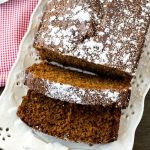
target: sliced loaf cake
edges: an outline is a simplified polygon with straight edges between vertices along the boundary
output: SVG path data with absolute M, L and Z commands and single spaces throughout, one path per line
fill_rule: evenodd
M 118 136 L 119 126 L 121 113 L 121 109 L 127 107 L 129 102 L 130 94 L 130 79 L 111 79 L 107 77 L 94 75 L 88 72 L 84 73 L 62 68 L 45 62 L 34 65 L 26 69 L 25 83 L 30 89 L 28 92 L 27 96 L 23 97 L 22 103 L 18 109 L 17 114 L 28 126 L 52 136 L 54 136 L 66 140 L 90 144 L 108 143 L 116 140 Z
M 126 0 L 69 0 L 52 0 L 54 1 L 49 1 L 40 26 L 35 38 L 34 47 L 38 50 L 40 55 L 42 59 L 46 59 L 49 61 L 55 61 L 65 65 L 67 65 L 89 70 L 98 73 L 111 74 L 115 75 L 124 76 L 128 75 L 131 76 L 135 73 L 144 44 L 146 34 L 149 27 L 150 21 L 150 2 L 146 0 L 136 0 L 132 1 Z

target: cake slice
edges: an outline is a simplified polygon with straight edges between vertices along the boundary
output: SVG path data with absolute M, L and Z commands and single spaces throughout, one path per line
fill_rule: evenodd
M 30 89 L 47 96 L 51 98 L 58 99 L 62 101 L 63 101 L 85 105 L 100 105 L 106 107 L 106 106 L 123 107 L 125 108 L 128 104 L 128 103 L 130 96 L 130 80 L 126 79 L 111 79 L 107 77 L 103 76 L 100 76 L 89 74 L 84 73 L 62 68 L 54 65 L 42 62 L 43 63 L 38 64 L 34 64 L 34 65 L 26 69 L 25 85 L 27 85 Z
M 29 90 L 27 96 L 23 97 L 22 105 L 18 108 L 17 114 L 21 119 L 23 121 L 29 126 L 35 129 L 45 133 L 49 135 L 54 136 L 68 141 L 83 142 L 81 143 L 93 144 L 106 143 L 111 142 L 116 140 L 118 136 L 119 125 L 121 113 L 121 108 L 109 107 L 105 107 L 98 105 L 84 105 L 66 102 L 46 97 L 46 96 L 37 93 L 33 91 Z
M 50 61 L 55 61 L 65 65 L 71 66 L 78 67 L 82 69 L 86 69 L 93 72 L 123 76 L 132 76 L 135 72 L 141 55 L 142 49 L 144 45 L 145 38 L 150 22 L 150 2 L 146 0 L 136 0 L 132 1 L 126 0 L 102 0 L 63 0 L 59 1 L 57 0 L 53 0 L 48 3 L 38 32 L 35 37 L 34 46 L 38 51 L 41 58 Z

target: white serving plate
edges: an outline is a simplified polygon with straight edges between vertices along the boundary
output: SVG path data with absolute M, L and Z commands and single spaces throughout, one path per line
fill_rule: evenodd
M 0 4 L 7 2 L 9 0 L 0 0 Z
M 78 144 L 71 142 L 66 142 L 62 140 L 59 140 L 49 136 L 33 130 L 24 124 L 16 115 L 17 108 L 21 102 L 21 98 L 26 94 L 27 88 L 23 85 L 24 75 L 23 71 L 27 67 L 31 65 L 36 62 L 40 62 L 38 56 L 34 53 L 33 42 L 34 36 L 38 29 L 39 24 L 45 7 L 48 0 L 40 0 L 36 8 L 33 13 L 31 18 L 29 27 L 27 32 L 20 45 L 19 53 L 16 61 L 9 75 L 5 89 L 0 98 L 0 148 L 7 150 L 69 150 L 67 149 L 76 150 L 132 150 L 133 147 L 135 131 L 142 117 L 143 112 L 144 108 L 144 100 L 147 93 L 150 87 L 150 29 L 147 35 L 143 54 L 139 64 L 138 70 L 136 74 L 136 78 L 132 82 L 132 90 L 130 103 L 128 108 L 122 114 L 118 140 L 112 143 L 103 145 L 95 145 L 91 147 L 85 144 Z M 9 128 L 9 130 L 6 131 L 6 128 Z

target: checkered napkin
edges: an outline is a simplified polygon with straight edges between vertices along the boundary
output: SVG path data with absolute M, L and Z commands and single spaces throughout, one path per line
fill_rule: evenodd
M 26 31 L 29 23 L 29 20 L 33 10 L 35 7 L 38 1 L 39 0 L 9 0 L 9 1 L 3 4 L 0 4 L 0 87 L 5 85 L 6 80 L 9 72 L 12 66 L 15 61 L 19 48 L 19 46 L 20 42 Z

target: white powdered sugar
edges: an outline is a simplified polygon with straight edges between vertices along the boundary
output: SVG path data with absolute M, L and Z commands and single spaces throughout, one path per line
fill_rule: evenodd
M 119 97 L 119 93 L 117 92 L 113 92 L 109 90 L 104 90 L 106 91 L 103 91 L 104 96 L 106 99 L 110 99 L 115 102 L 117 101 Z
M 101 7 L 94 9 L 97 11 L 94 11 L 92 4 L 90 6 L 86 1 L 84 4 L 80 2 L 71 7 L 67 6 L 67 10 L 63 15 L 58 13 L 57 16 L 50 16 L 48 23 L 48 30 L 42 32 L 41 36 L 43 41 L 46 46 L 51 46 L 54 48 L 52 50 L 62 54 L 63 55 L 71 56 L 73 57 L 82 59 L 92 63 L 97 64 L 104 65 L 110 67 L 117 68 L 130 74 L 134 74 L 136 67 L 137 61 L 141 53 L 141 48 L 144 42 L 144 38 L 147 30 L 150 11 L 150 2 L 148 1 L 141 0 L 139 5 L 135 2 L 132 1 L 128 2 L 124 1 L 100 0 Z M 61 22 L 61 27 L 57 25 L 56 21 Z M 87 33 L 92 29 L 92 34 Z M 98 14 L 102 13 L 102 15 Z
M 50 30 L 51 31 L 46 34 L 52 38 L 47 37 L 46 39 L 45 37 L 45 44 L 50 45 L 54 45 L 59 46 L 57 45 L 63 44 L 64 47 L 62 48 L 67 49 L 69 47 L 71 49 L 73 49 L 75 45 L 75 44 L 72 43 L 73 39 L 74 41 L 74 35 L 73 37 L 72 33 L 75 32 L 75 36 L 79 35 L 78 34 L 78 32 L 76 32 L 77 28 L 76 30 L 76 26 L 74 26 L 74 25 L 70 27 L 65 30 L 58 27 L 56 27 L 49 25 L 48 27 Z M 60 49 L 58 50 L 62 50 L 64 49 Z
M 126 63 L 127 61 L 128 59 L 129 61 L 130 54 L 124 54 L 124 57 L 123 62 Z
M 47 81 L 45 85 L 46 90 L 47 88 L 47 93 L 46 91 L 45 95 L 52 98 L 61 100 L 66 101 L 70 100 L 71 101 L 75 102 L 76 103 L 81 103 L 81 96 L 79 95 L 84 95 L 85 93 L 85 91 L 81 89 L 77 91 L 76 90 L 73 86 L 59 83 L 51 82 Z
M 119 92 L 108 89 L 104 89 L 106 90 L 99 90 L 101 91 L 95 90 L 90 90 L 88 91 L 89 95 L 87 95 L 91 98 L 95 98 L 96 97 L 98 99 L 103 99 L 101 100 L 107 102 L 105 103 L 112 101 L 113 102 L 117 102 L 118 101 L 120 97 L 119 98 L 120 94 Z
M 73 52 L 72 50 L 73 55 L 78 56 L 78 58 L 79 58 L 83 59 L 81 58 L 88 60 L 90 62 L 93 58 L 93 62 L 96 64 L 99 64 L 101 61 L 101 64 L 104 64 L 108 62 L 108 57 L 106 52 L 104 51 L 102 51 L 104 47 L 103 43 L 99 42 L 97 42 L 92 38 L 85 40 L 83 44 L 79 44 L 78 48 L 76 50 L 75 48 Z M 100 59 L 99 56 L 100 55 L 101 55 Z M 98 53 L 99 55 L 97 55 Z
M 50 45 L 55 46 L 58 48 L 59 52 L 64 52 L 67 50 L 68 52 L 74 49 L 76 45 L 77 41 L 80 42 L 80 37 L 82 41 L 82 36 L 86 36 L 87 33 L 90 28 L 90 23 L 87 23 L 91 21 L 92 15 L 94 16 L 92 11 L 89 7 L 89 6 L 85 4 L 86 5 L 78 5 L 73 8 L 67 13 L 63 16 L 51 16 L 49 20 L 48 26 L 48 30 L 41 34 L 42 38 L 44 39 L 44 43 L 47 45 Z M 67 28 L 66 26 L 63 22 L 67 22 Z M 56 24 L 59 22 L 60 25 L 54 25 Z M 79 20 L 78 26 L 76 22 L 76 21 L 78 22 Z M 79 29 L 80 27 L 84 30 Z M 95 16 L 96 18 L 96 15 Z
M 74 16 L 70 19 L 75 20 L 79 20 L 80 22 L 89 21 L 90 21 L 91 15 L 89 12 L 93 11 L 91 9 L 87 9 L 87 12 L 85 9 L 84 10 L 82 6 L 77 6 L 71 11 L 76 15 L 72 15 Z
M 111 103 L 116 102 L 118 101 L 120 97 L 120 93 L 116 91 L 106 89 L 104 90 L 87 89 L 76 87 L 71 85 L 58 83 L 54 82 L 50 82 L 47 80 L 48 81 L 43 80 L 43 81 L 45 85 L 46 92 L 45 95 L 51 98 L 58 99 L 64 101 L 69 101 L 80 104 L 98 104 L 103 103 L 103 105 L 106 105 L 108 101 L 108 103 L 113 102 Z

